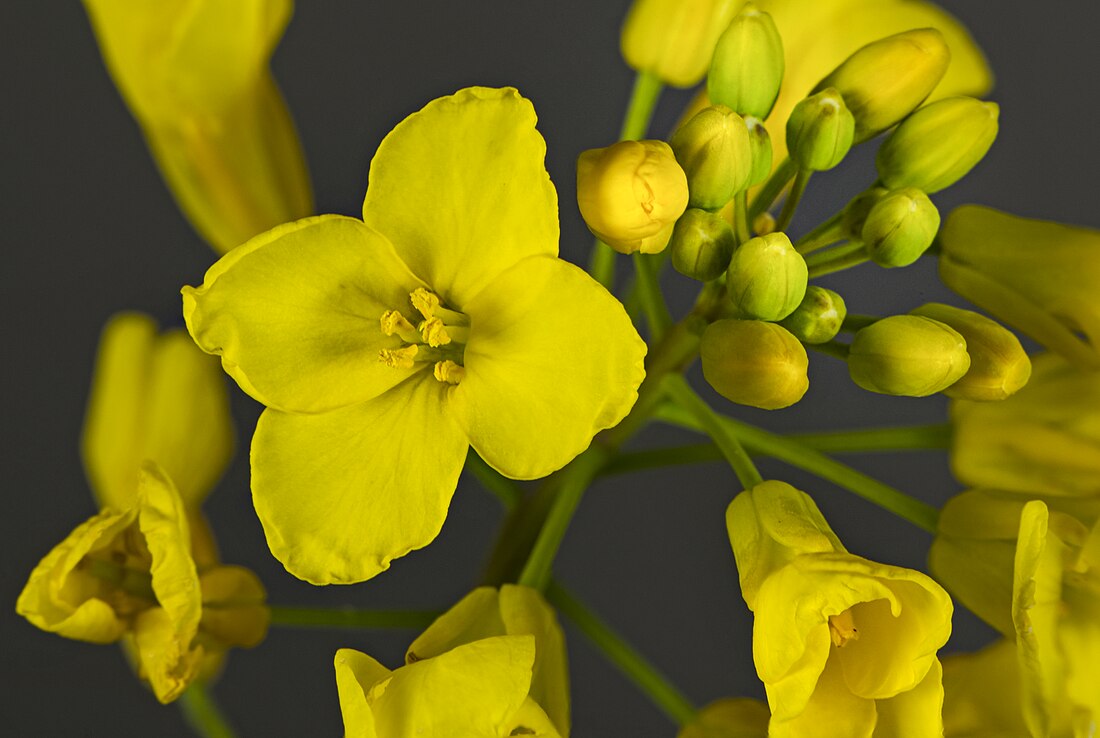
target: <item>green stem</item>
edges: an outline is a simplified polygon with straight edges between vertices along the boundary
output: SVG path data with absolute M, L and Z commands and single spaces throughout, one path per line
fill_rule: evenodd
M 786 231 L 790 224 L 805 191 L 812 174 L 811 170 L 798 169 L 792 188 L 785 202 L 775 227 L 775 231 Z
M 651 73 L 642 71 L 637 74 L 620 133 L 619 140 L 641 140 L 645 135 L 664 84 Z M 615 252 L 606 244 L 597 239 L 594 244 L 590 259 L 589 273 L 611 292 L 614 286 L 614 270 Z
M 600 446 L 593 445 L 567 466 L 559 479 L 557 494 L 525 564 L 517 580 L 518 584 L 541 590 L 548 584 L 553 562 L 571 520 L 587 487 L 611 454 Z
M 752 228 L 749 222 L 748 207 L 748 191 L 746 190 L 736 194 L 734 200 L 734 221 L 736 240 L 738 245 L 750 240 L 752 232 Z
M 504 477 L 491 467 L 471 448 L 467 456 L 465 469 L 471 472 L 486 489 L 495 496 L 506 510 L 511 510 L 519 503 L 523 495 L 522 491 L 514 481 Z
M 809 268 L 830 262 L 841 256 L 843 256 L 853 253 L 860 253 L 864 251 L 863 243 L 859 241 L 850 241 L 841 243 L 825 250 L 816 252 L 806 256 L 805 260 Z
M 840 256 L 833 260 L 808 268 L 808 278 L 811 279 L 823 276 L 850 268 L 867 262 L 871 259 L 866 253 L 860 251 Z
M 871 325 L 881 319 L 880 317 L 871 315 L 853 314 L 850 313 L 846 315 L 841 327 L 841 331 L 853 333 Z
M 550 602 L 563 614 L 628 678 L 679 726 L 688 724 L 695 716 L 695 709 L 691 702 L 661 673 L 596 615 L 556 582 L 551 582 L 546 593 Z
M 431 624 L 441 614 L 436 611 L 393 610 L 359 610 L 348 607 L 324 608 L 281 606 L 270 606 L 271 626 L 329 628 L 421 629 Z
M 235 732 L 226 719 L 208 692 L 205 685 L 196 681 L 191 684 L 184 692 L 180 699 L 180 707 L 186 721 L 195 732 L 204 738 L 234 738 Z
M 844 235 L 843 222 L 843 213 L 838 213 L 825 221 L 796 241 L 794 245 L 796 250 L 804 256 L 834 243 L 842 239 Z
M 847 361 L 850 351 L 850 345 L 833 340 L 827 342 L 815 344 L 804 344 L 805 347 L 826 355 L 830 355 L 843 361 Z
M 651 341 L 657 342 L 672 324 L 672 320 L 660 288 L 657 270 L 658 266 L 657 259 L 654 255 L 636 253 L 632 256 L 637 277 L 636 286 L 641 304 L 648 324 Z
M 938 511 L 933 507 L 802 444 L 726 416 L 720 416 L 722 424 L 749 449 L 772 457 L 825 479 L 873 503 L 930 533 L 935 533 Z M 671 407 L 666 405 L 659 409 L 657 418 L 683 425 L 691 422 L 694 414 L 682 407 Z
M 762 213 L 769 210 L 790 181 L 795 176 L 797 169 L 796 165 L 788 157 L 775 169 L 753 200 L 749 208 L 749 220 L 754 221 Z
M 749 489 L 762 482 L 762 477 L 738 439 L 725 427 L 720 416 L 693 390 L 685 379 L 679 375 L 669 375 L 665 380 L 665 388 L 669 396 L 682 407 L 693 415 L 705 431 L 717 445 L 735 473 L 744 489 Z

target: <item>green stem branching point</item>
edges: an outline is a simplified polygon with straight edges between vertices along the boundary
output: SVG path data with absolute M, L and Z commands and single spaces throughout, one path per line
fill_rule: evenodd
M 657 256 L 639 253 L 634 253 L 633 260 L 637 277 L 636 284 L 640 302 L 648 324 L 651 341 L 657 342 L 672 324 L 672 319 L 660 288 L 658 272 L 659 260 Z
M 179 701 L 180 707 L 186 721 L 196 734 L 204 738 L 235 738 L 235 732 L 214 701 L 203 683 L 195 681 L 184 692 Z
M 750 222 L 754 221 L 760 214 L 769 210 L 790 181 L 794 178 L 798 168 L 789 157 L 783 160 L 760 189 L 750 205 L 748 214 Z
M 812 170 L 798 169 L 791 190 L 777 219 L 775 229 L 777 231 L 786 231 L 790 224 L 805 191 L 812 174 Z
M 844 239 L 843 213 L 838 213 L 825 221 L 803 236 L 794 243 L 795 250 L 804 256 Z
M 665 380 L 665 388 L 669 397 L 695 417 L 704 431 L 712 438 L 735 473 L 744 489 L 750 489 L 763 481 L 762 477 L 738 439 L 723 423 L 721 417 L 694 391 L 681 375 L 669 375 Z
M 695 717 L 695 707 L 669 680 L 595 614 L 557 582 L 550 582 L 546 592 L 548 600 L 564 615 L 628 678 L 670 718 L 678 725 L 684 726 Z
M 645 136 L 664 83 L 651 73 L 642 71 L 637 74 L 620 133 L 619 140 L 642 140 Z M 590 259 L 589 272 L 594 278 L 610 291 L 614 289 L 615 252 L 606 244 L 597 239 L 594 244 Z
M 931 506 L 800 443 L 726 416 L 719 416 L 723 425 L 751 451 L 775 458 L 838 485 L 930 533 L 935 533 L 939 511 Z M 658 410 L 657 417 L 662 420 L 689 427 L 697 423 L 694 413 L 683 407 L 664 405 Z
M 270 606 L 271 626 L 281 627 L 411 629 L 416 630 L 426 628 L 441 614 L 437 611 L 397 610 L 361 610 L 348 607 L 324 608 L 284 606 Z

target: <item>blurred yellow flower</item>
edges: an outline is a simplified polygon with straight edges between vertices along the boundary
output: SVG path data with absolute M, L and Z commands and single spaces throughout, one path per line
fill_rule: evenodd
M 727 509 L 727 524 L 746 602 L 754 613 L 753 653 L 758 675 L 764 683 L 772 716 L 768 735 L 772 738 L 815 736 L 821 738 L 917 738 L 941 736 L 941 669 L 936 653 L 950 635 L 952 606 L 947 594 L 931 579 L 916 571 L 872 562 L 846 552 L 808 496 L 781 481 L 766 481 L 737 496 Z
M 1000 640 L 974 654 L 953 654 L 942 659 L 944 698 L 943 717 L 945 738 L 1031 738 L 1020 708 L 1019 668 L 1015 645 L 1011 640 Z
M 628 65 L 637 70 L 650 73 L 665 83 L 680 87 L 689 87 L 701 81 L 709 66 L 718 39 L 733 18 L 740 4 L 737 0 L 635 0 L 625 19 L 621 36 L 621 51 Z
M 618 423 L 632 407 L 642 377 L 645 348 L 621 304 L 581 269 L 558 259 L 557 197 L 544 165 L 545 148 L 531 104 L 512 89 L 469 88 L 433 102 L 398 125 L 382 142 L 372 162 L 362 221 L 330 214 L 281 226 L 236 249 L 209 269 L 202 287 L 183 289 L 184 313 L 191 334 L 203 350 L 221 355 L 224 368 L 249 394 L 266 405 L 252 441 L 253 499 L 271 550 L 291 573 L 316 584 L 361 582 L 387 569 L 391 560 L 430 543 L 442 527 L 469 445 L 504 476 L 527 479 L 541 477 L 564 465 L 588 446 L 595 433 Z
M 747 698 L 724 698 L 715 701 L 700 709 L 693 720 L 682 728 L 676 738 L 767 738 L 770 713 L 766 704 L 758 700 Z
M 83 0 L 107 67 L 121 94 L 142 129 L 159 168 L 185 215 L 203 238 L 223 253 L 273 225 L 310 214 L 313 208 L 308 173 L 291 116 L 267 66 L 269 58 L 291 15 L 292 0 L 161 0 L 157 1 Z

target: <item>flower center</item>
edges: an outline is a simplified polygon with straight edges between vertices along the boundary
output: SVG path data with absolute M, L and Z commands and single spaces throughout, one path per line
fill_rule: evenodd
M 404 343 L 401 348 L 380 350 L 379 360 L 391 367 L 409 369 L 420 363 L 434 363 L 433 374 L 438 381 L 455 385 L 459 384 L 465 373 L 463 362 L 464 349 L 469 336 L 469 318 L 463 313 L 444 307 L 438 295 L 424 288 L 418 288 L 409 295 L 410 304 L 422 317 L 415 326 L 401 310 L 387 310 L 380 318 L 381 331 L 388 336 L 398 335 Z
M 851 609 L 847 609 L 838 615 L 829 617 L 828 622 L 831 640 L 836 647 L 843 648 L 850 640 L 858 640 L 859 636 L 858 630 L 855 626 Z

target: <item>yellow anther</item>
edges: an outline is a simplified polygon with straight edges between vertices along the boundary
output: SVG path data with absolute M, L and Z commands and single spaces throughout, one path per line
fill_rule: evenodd
M 415 358 L 419 350 L 418 346 L 414 344 L 397 349 L 382 349 L 379 353 L 379 360 L 390 367 L 402 369 L 409 369 L 413 368 L 415 362 Z
M 847 609 L 838 615 L 829 617 L 828 622 L 831 640 L 836 647 L 844 647 L 850 640 L 858 640 L 859 636 L 858 631 L 854 624 L 854 620 L 851 610 Z
M 412 324 L 399 311 L 393 310 L 388 310 L 380 317 L 380 324 L 383 334 L 387 336 L 397 335 L 407 342 L 411 342 L 415 340 L 416 330 Z
M 410 300 L 414 308 L 427 320 L 433 318 L 436 310 L 441 304 L 440 298 L 435 294 L 424 288 L 418 288 L 410 294 Z
M 438 347 L 451 343 L 452 339 L 448 332 L 446 327 L 441 319 L 433 317 L 420 323 L 418 328 L 423 339 L 430 347 Z
M 454 385 L 460 384 L 465 375 L 465 371 L 464 367 L 450 360 L 438 361 L 434 366 L 434 376 L 438 381 Z

